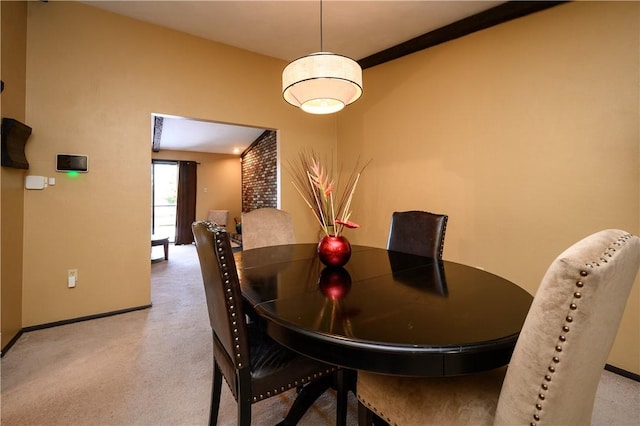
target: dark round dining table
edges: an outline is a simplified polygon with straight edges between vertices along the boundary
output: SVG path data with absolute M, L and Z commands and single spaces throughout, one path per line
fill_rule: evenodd
M 507 365 L 533 297 L 516 284 L 489 272 L 458 263 L 363 246 L 352 246 L 351 260 L 342 268 L 327 268 L 318 260 L 315 244 L 295 244 L 246 250 L 235 255 L 243 296 L 259 316 L 269 335 L 282 344 L 304 355 L 349 369 L 408 376 L 448 376 L 474 373 Z

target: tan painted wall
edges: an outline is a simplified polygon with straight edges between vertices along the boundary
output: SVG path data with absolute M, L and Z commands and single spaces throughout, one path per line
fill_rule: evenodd
M 240 217 L 241 211 L 241 164 L 240 157 L 232 155 L 177 151 L 162 151 L 152 154 L 153 159 L 160 159 L 190 161 L 198 161 L 197 176 L 196 220 L 207 219 L 209 210 L 230 210 L 227 225 L 228 229 L 233 229 L 234 223 L 233 217 Z
M 281 157 L 285 159 L 295 157 L 300 147 L 313 145 L 321 151 L 335 152 L 337 119 L 333 117 L 313 117 L 287 105 L 281 100 L 280 81 L 284 62 L 204 40 L 105 12 L 77 2 L 29 2 L 27 61 L 27 119 L 35 130 L 27 150 L 34 174 L 57 177 L 57 185 L 44 191 L 25 193 L 23 327 L 147 304 L 150 300 L 149 232 L 150 228 L 150 116 L 156 113 L 279 129 Z M 54 172 L 55 152 L 89 154 L 90 172 L 73 179 Z M 291 211 L 302 234 L 310 229 L 311 220 L 290 185 L 282 185 L 282 207 Z M 69 268 L 79 268 L 79 282 L 75 289 L 66 288 L 66 273 Z
M 620 228 L 636 234 L 640 231 L 639 37 L 640 31 L 640 2 L 577 2 L 566 4 L 444 44 L 365 71 L 363 99 L 341 113 L 338 121 L 339 159 L 351 164 L 357 155 L 373 159 L 356 195 L 353 219 L 363 227 L 348 233 L 353 242 L 385 247 L 391 212 L 418 209 L 449 214 L 444 259 L 480 266 L 509 279 L 534 293 L 547 267 L 559 253 L 574 242 L 603 228 Z M 609 363 L 640 374 L 640 278 L 634 287 Z
M 42 192 L 25 194 L 23 326 L 145 304 L 149 302 L 148 230 L 150 226 L 149 210 L 150 116 L 152 112 L 279 129 L 280 160 L 294 159 L 301 148 L 312 146 L 330 155 L 339 136 L 339 157 L 348 164 L 357 154 L 374 159 L 356 196 L 354 217 L 364 228 L 348 233 L 354 242 L 384 246 L 391 211 L 416 208 L 447 212 L 451 216 L 444 258 L 481 266 L 515 281 L 533 293 L 546 267 L 561 250 L 588 233 L 614 226 L 638 233 L 640 212 L 638 125 L 638 3 L 570 3 L 364 71 L 365 97 L 334 117 L 307 116 L 281 102 L 279 79 L 284 63 L 114 15 L 81 4 L 64 2 L 30 2 L 28 23 L 27 120 L 35 128 L 28 151 L 34 174 L 56 175 L 59 184 Z M 640 374 L 638 330 L 640 298 L 636 284 L 611 359 L 612 364 Z M 281 207 L 292 212 L 300 241 L 315 241 L 313 220 L 283 174 Z M 73 181 L 53 172 L 53 155 L 61 150 L 90 154 L 91 172 Z M 78 289 L 65 289 L 66 268 L 80 268 Z
M 1 348 L 4 348 L 7 344 L 22 328 L 22 275 L 23 253 L 23 218 L 24 182 L 25 170 L 2 167 L 0 171 L 0 242 L 0 273 Z M 2 59 L 2 79 L 6 86 L 0 97 L 1 116 L 13 118 L 25 122 L 26 41 L 27 2 L 5 2 L 0 3 L 1 16 L 0 55 Z

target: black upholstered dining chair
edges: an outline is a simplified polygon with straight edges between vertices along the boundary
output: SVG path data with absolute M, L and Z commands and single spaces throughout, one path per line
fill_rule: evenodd
M 422 211 L 405 211 L 403 212 L 394 212 L 392 216 L 387 247 L 388 250 L 401 252 L 440 259 L 442 258 L 445 234 L 448 219 L 448 215 L 438 214 Z
M 549 267 L 541 282 L 523 326 L 508 366 L 481 373 L 454 377 L 420 378 L 386 376 L 358 371 L 357 389 L 359 404 L 359 425 L 369 425 L 375 421 L 375 415 L 392 425 L 590 425 L 597 387 L 632 287 L 640 266 L 640 238 L 621 230 L 610 229 L 593 234 L 579 241 L 560 254 Z
M 319 362 L 293 352 L 273 340 L 255 323 L 247 324 L 245 320 L 244 307 L 237 271 L 228 234 L 225 229 L 207 221 L 201 221 L 191 224 L 201 267 L 213 340 L 213 380 L 209 423 L 214 426 L 217 422 L 221 393 L 221 382 L 224 377 L 238 405 L 238 425 L 249 425 L 251 421 L 251 405 L 295 387 L 299 392 L 283 424 L 296 424 L 313 402 L 330 387 L 342 382 L 335 377 L 341 372 L 337 367 Z M 346 391 L 340 387 L 338 391 L 338 415 L 346 418 Z

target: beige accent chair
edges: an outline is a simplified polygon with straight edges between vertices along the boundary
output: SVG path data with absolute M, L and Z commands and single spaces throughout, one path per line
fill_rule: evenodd
M 561 254 L 550 266 L 543 278 L 522 329 L 509 366 L 478 374 L 446 378 L 415 378 L 387 376 L 358 372 L 357 391 L 359 403 L 359 425 L 371 424 L 373 413 L 392 425 L 523 425 L 590 425 L 596 390 L 640 264 L 640 238 L 619 230 L 606 230 L 594 234 L 576 243 Z
M 229 210 L 209 210 L 207 220 L 214 223 L 218 225 L 226 228 L 228 220 Z
M 242 244 L 244 250 L 268 246 L 292 244 L 296 242 L 292 217 L 289 212 L 273 208 L 261 208 L 246 213 L 242 213 Z

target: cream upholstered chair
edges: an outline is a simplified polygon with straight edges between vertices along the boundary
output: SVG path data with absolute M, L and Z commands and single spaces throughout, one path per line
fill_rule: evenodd
M 268 246 L 291 244 L 296 243 L 292 217 L 289 212 L 273 208 L 261 208 L 242 214 L 242 242 L 244 250 Z
M 229 210 L 209 210 L 207 220 L 216 224 L 223 227 L 227 226 Z
M 358 372 L 359 424 L 370 424 L 373 412 L 392 425 L 464 424 L 529 425 L 589 425 L 597 386 L 623 313 L 627 299 L 640 265 L 640 238 L 619 230 L 606 230 L 594 234 L 576 243 L 561 254 L 550 266 L 543 278 L 522 329 L 509 366 L 483 373 L 449 378 L 412 378 L 387 376 Z

